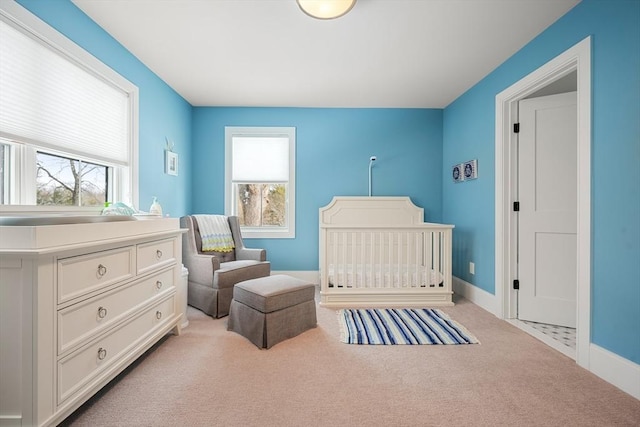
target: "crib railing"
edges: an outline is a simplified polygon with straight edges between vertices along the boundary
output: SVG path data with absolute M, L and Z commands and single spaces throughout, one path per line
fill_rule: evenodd
M 451 258 L 452 226 L 439 224 L 423 223 L 418 225 L 385 227 L 369 226 L 365 227 L 321 225 L 320 271 L 321 275 L 321 304 L 327 306 L 396 306 L 451 305 Z

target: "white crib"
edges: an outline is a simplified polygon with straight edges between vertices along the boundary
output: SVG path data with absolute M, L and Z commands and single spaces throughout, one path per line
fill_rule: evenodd
M 328 307 L 416 307 L 453 305 L 451 272 L 452 234 L 453 225 L 436 224 L 423 222 L 423 209 L 414 205 L 408 197 L 334 197 L 330 204 L 319 210 L 320 241 L 319 254 L 321 282 L 321 305 Z

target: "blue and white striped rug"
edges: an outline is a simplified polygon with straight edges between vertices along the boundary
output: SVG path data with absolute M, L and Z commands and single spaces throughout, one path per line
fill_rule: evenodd
M 373 344 L 394 345 L 398 344 L 417 345 L 442 344 L 475 344 L 480 342 L 466 328 L 453 320 L 443 312 L 437 309 L 343 309 L 338 311 L 338 316 L 340 327 L 341 342 L 352 344 Z

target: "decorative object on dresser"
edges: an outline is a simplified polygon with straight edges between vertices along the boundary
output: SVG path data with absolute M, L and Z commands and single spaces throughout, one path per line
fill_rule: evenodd
M 55 218 L 38 218 L 31 221 L 13 221 L 13 225 L 0 225 L 0 333 L 2 340 L 0 359 L 0 424 L 40 426 L 59 423 L 169 332 L 180 333 L 181 317 L 186 315 L 177 303 L 176 287 L 181 277 L 181 232 L 177 219 L 138 220 L 103 216 L 94 218 L 88 217 L 66 218 L 62 224 Z
M 319 260 L 321 279 L 321 305 L 328 307 L 403 307 L 452 306 L 452 225 L 429 223 L 423 222 L 423 209 L 414 205 L 408 197 L 333 197 L 330 204 L 320 209 L 319 216 L 320 237 Z
M 233 248 L 225 247 L 223 251 L 203 251 L 203 240 L 198 220 L 199 216 L 184 216 L 180 218 L 180 225 L 188 231 L 183 236 L 183 262 L 189 272 L 188 283 L 188 304 L 200 310 L 213 317 L 219 318 L 228 315 L 233 292 L 234 285 L 242 281 L 263 277 L 270 275 L 270 262 L 266 260 L 266 251 L 262 249 L 245 248 L 239 224 L 238 218 L 234 216 L 224 217 L 228 223 L 233 241 Z

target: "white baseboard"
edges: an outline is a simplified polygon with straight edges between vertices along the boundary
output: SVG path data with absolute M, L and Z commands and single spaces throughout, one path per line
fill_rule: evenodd
M 592 343 L 590 345 L 590 371 L 596 375 L 634 397 L 640 400 L 640 365 L 633 362 Z
M 319 271 L 271 271 L 271 275 L 282 274 L 286 275 L 303 280 L 307 281 L 316 285 L 320 285 L 320 276 Z
M 496 315 L 498 306 L 495 295 L 488 292 L 461 279 L 454 276 L 452 278 L 452 285 L 454 293 L 460 295 L 476 305 L 484 309 L 492 314 Z

